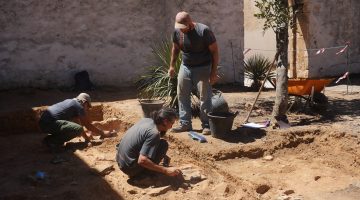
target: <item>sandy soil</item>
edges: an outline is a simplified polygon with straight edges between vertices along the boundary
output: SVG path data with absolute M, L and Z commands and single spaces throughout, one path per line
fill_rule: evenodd
M 32 89 L 8 91 L 0 93 L 0 118 L 2 122 L 0 129 L 1 150 L 0 167 L 0 199 L 294 199 L 358 199 L 360 195 L 360 148 L 359 86 L 351 86 L 351 90 L 347 95 L 345 85 L 327 87 L 325 93 L 330 101 L 327 110 L 318 111 L 299 105 L 296 110 L 289 113 L 289 117 L 292 127 L 288 129 L 252 129 L 241 127 L 251 104 L 256 96 L 256 92 L 246 92 L 243 88 L 231 87 L 221 87 L 232 111 L 240 111 L 235 120 L 232 130 L 224 140 L 206 136 L 208 143 L 200 143 L 191 139 L 186 133 L 168 133 L 167 138 L 170 142 L 169 155 L 172 159 L 171 166 L 180 166 L 184 174 L 183 180 L 157 175 L 139 180 L 129 180 L 118 168 L 115 158 L 115 147 L 125 131 L 143 115 L 134 90 L 105 90 L 89 92 L 96 103 L 91 113 L 95 125 L 110 130 L 115 129 L 120 132 L 117 137 L 94 141 L 92 146 L 85 146 L 79 137 L 66 144 L 66 151 L 54 154 L 48 152 L 40 143 L 44 136 L 37 128 L 36 121 L 40 113 L 46 106 L 66 98 L 73 97 L 77 93 L 65 91 L 44 91 Z M 274 100 L 274 91 L 270 90 L 262 93 L 250 118 L 250 122 L 262 122 L 269 118 Z M 193 119 L 194 129 L 200 129 L 199 119 Z M 42 177 L 38 172 L 45 172 Z

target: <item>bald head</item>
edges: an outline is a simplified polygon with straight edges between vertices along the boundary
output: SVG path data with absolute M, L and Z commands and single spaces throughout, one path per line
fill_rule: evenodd
M 175 18 L 175 28 L 179 29 L 183 29 L 187 28 L 187 27 L 192 21 L 189 14 L 186 12 L 183 11 L 178 13 L 177 14 Z

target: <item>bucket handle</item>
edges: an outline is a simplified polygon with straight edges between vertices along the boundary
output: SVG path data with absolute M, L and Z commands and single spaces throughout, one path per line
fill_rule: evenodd
M 213 87 L 212 92 L 212 96 L 219 95 L 220 98 L 222 94 L 222 93 L 223 92 L 217 89 L 214 89 Z

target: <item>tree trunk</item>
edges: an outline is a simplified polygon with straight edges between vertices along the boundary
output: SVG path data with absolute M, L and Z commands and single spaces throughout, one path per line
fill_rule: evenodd
M 288 26 L 286 23 L 282 28 L 278 28 L 278 30 L 276 33 L 276 40 L 277 50 L 279 53 L 277 60 L 277 64 L 276 87 L 276 98 L 273 110 L 273 117 L 277 120 L 281 120 L 287 122 L 286 111 L 287 113 L 288 99 L 288 44 Z

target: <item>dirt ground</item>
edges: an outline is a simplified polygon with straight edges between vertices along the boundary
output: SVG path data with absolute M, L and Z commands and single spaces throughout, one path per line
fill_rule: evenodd
M 115 158 L 115 146 L 129 127 L 142 117 L 142 111 L 133 89 L 101 89 L 90 93 L 96 104 L 90 113 L 95 125 L 108 130 L 116 129 L 119 133 L 117 137 L 94 141 L 91 146 L 85 145 L 80 138 L 76 138 L 66 144 L 66 152 L 51 154 L 40 144 L 44 134 L 39 131 L 36 124 L 39 113 L 47 106 L 67 98 L 76 97 L 76 92 L 64 91 L 26 89 L 0 92 L 0 152 L 0 199 L 205 199 L 312 199 L 359 199 L 360 195 L 360 102 L 359 98 L 360 86 L 356 85 L 350 86 L 348 92 L 346 85 L 342 84 L 327 87 L 325 93 L 329 100 L 327 109 L 317 110 L 298 104 L 289 114 L 289 120 L 292 127 L 287 129 L 274 129 L 270 127 L 261 129 L 249 129 L 241 126 L 257 93 L 235 86 L 224 86 L 220 87 L 233 112 L 239 111 L 231 131 L 223 140 L 207 136 L 208 143 L 200 143 L 191 139 L 187 133 L 166 133 L 170 144 L 169 155 L 172 159 L 171 166 L 180 166 L 184 175 L 183 180 L 156 175 L 138 180 L 130 180 L 118 168 Z M 275 98 L 274 89 L 262 93 L 250 118 L 249 122 L 263 122 L 270 117 Z M 200 129 L 199 119 L 193 119 L 194 129 Z

